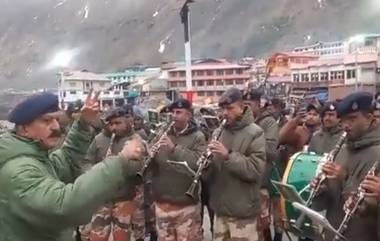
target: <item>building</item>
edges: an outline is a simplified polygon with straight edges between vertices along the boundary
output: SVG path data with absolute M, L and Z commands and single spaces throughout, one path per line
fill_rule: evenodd
M 206 103 L 211 102 L 216 102 L 226 89 L 230 87 L 236 87 L 243 90 L 251 77 L 247 71 L 251 68 L 249 65 L 244 65 L 236 63 L 231 63 L 223 59 L 206 59 L 202 60 L 197 60 L 192 63 L 192 89 L 194 92 L 193 98 L 194 102 Z M 186 90 L 186 73 L 185 66 L 181 65 L 168 70 L 168 80 L 169 90 L 175 91 L 184 94 Z
M 100 96 L 99 96 L 101 108 L 108 106 L 118 106 L 124 104 L 124 97 L 126 93 L 122 87 L 114 86 L 112 85 L 112 81 L 104 76 L 93 73 L 86 70 L 81 71 L 65 71 L 60 74 L 60 79 L 58 89 L 60 101 L 65 106 L 69 103 L 74 103 L 79 100 L 84 100 L 92 88 L 95 91 L 100 91 Z
M 309 91 L 314 91 L 318 90 L 325 93 L 326 98 L 333 99 L 339 98 L 356 89 L 365 89 L 375 93 L 375 91 L 380 82 L 379 66 L 380 60 L 377 53 L 365 53 L 359 54 L 355 53 L 346 55 L 342 58 L 334 59 L 321 59 L 304 64 L 294 64 L 291 66 L 293 91 L 290 97 L 299 98 L 304 98 L 306 93 Z
M 336 58 L 344 55 L 345 53 L 345 42 L 343 41 L 335 41 L 333 42 L 317 42 L 314 44 L 306 46 L 298 47 L 294 48 L 293 51 L 294 53 L 298 53 L 311 55 L 318 56 L 324 58 Z
M 129 83 L 136 82 L 155 76 L 161 72 L 161 69 L 158 67 L 132 66 L 134 67 L 130 67 L 126 68 L 123 72 L 115 72 L 105 73 L 101 75 L 103 76 L 111 80 L 112 80 L 112 84 Z

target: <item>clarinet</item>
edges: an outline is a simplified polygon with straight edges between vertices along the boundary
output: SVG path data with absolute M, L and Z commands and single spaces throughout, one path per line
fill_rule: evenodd
M 154 143 L 153 145 L 149 145 L 151 151 L 147 153 L 149 154 L 148 155 L 144 160 L 144 164 L 142 168 L 137 174 L 138 176 L 143 178 L 145 176 L 146 172 L 150 165 L 152 161 L 158 152 L 159 150 L 159 146 L 157 146 L 158 141 L 162 138 L 161 137 L 165 135 L 170 131 L 174 124 L 174 122 L 169 123 L 171 124 L 166 125 L 158 131 L 158 133 L 150 142 L 150 144 Z
M 358 209 L 363 202 L 365 198 L 365 194 L 366 192 L 361 188 L 361 184 L 360 184 L 356 191 L 352 196 L 348 198 L 344 205 L 344 209 L 345 215 L 337 231 L 343 236 L 348 227 L 348 225 L 352 218 L 355 214 Z M 368 172 L 366 176 L 375 176 L 378 171 L 379 163 L 379 161 L 376 161 Z M 341 237 L 337 234 L 332 241 L 337 241 L 341 240 Z
M 312 188 L 310 190 L 310 195 L 306 202 L 305 206 L 310 207 L 314 198 L 319 191 L 322 184 L 326 179 L 327 178 L 325 174 L 323 173 L 321 167 L 320 170 L 316 173 L 315 177 L 318 181 L 316 185 Z M 331 150 L 325 158 L 325 160 L 321 163 L 330 163 L 334 162 L 336 157 L 345 142 L 347 135 L 346 131 L 345 133 L 344 131 L 338 140 L 333 150 Z M 295 227 L 299 229 L 299 228 L 302 224 L 306 216 L 306 214 L 302 213 L 298 218 L 295 224 Z
M 204 169 L 207 167 L 211 160 L 212 156 L 211 150 L 207 149 L 206 152 L 202 153 L 201 157 L 199 158 L 197 162 L 198 163 L 198 168 L 193 179 L 192 183 L 185 194 L 189 196 L 193 199 L 196 199 L 197 195 L 196 191 L 196 187 L 198 186 L 199 181 Z M 219 128 L 214 135 L 214 136 L 211 141 L 218 141 L 222 133 L 224 127 L 227 122 L 225 118 L 221 123 Z
M 112 136 L 111 136 L 109 145 L 106 153 L 106 157 L 111 156 L 112 154 L 112 148 L 115 140 L 116 134 L 114 133 L 112 133 Z

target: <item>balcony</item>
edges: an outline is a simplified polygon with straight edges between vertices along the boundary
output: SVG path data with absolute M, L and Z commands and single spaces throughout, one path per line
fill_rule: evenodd
M 331 85 L 342 84 L 344 84 L 344 79 L 340 79 L 340 80 L 320 81 L 316 82 L 293 82 L 292 85 L 293 88 L 303 88 L 307 89 L 319 87 L 327 87 Z

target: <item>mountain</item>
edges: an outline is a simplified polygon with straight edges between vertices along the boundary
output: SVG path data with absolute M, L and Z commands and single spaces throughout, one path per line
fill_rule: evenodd
M 183 43 L 183 32 L 178 10 L 181 0 L 6 0 L 0 0 L 1 5 L 0 38 L 0 82 L 3 88 L 29 89 L 51 87 L 56 85 L 57 78 L 54 73 L 60 69 L 45 67 L 57 51 L 64 49 L 74 49 L 78 52 L 70 67 L 100 72 L 121 70 L 128 65 L 140 63 L 154 65 L 163 61 L 183 59 L 184 54 Z M 358 33 L 380 32 L 380 25 L 376 22 L 380 12 L 380 5 L 377 0 L 202 0 L 196 0 L 191 6 L 193 58 L 214 57 L 238 58 L 246 56 L 262 56 L 277 50 L 286 50 L 299 45 L 310 44 L 319 40 L 324 41 L 340 40 Z M 166 44 L 165 51 L 161 54 L 158 50 L 163 39 Z

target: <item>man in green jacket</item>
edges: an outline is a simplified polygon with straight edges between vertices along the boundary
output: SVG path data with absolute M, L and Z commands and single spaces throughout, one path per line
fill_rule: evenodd
M 278 150 L 279 128 L 277 122 L 272 113 L 268 112 L 266 108 L 262 106 L 261 97 L 262 99 L 262 93 L 257 90 L 248 90 L 243 96 L 244 103 L 250 107 L 256 124 L 263 129 L 265 138 L 266 162 L 265 172 L 263 176 L 262 187 L 260 191 L 262 204 L 262 209 L 258 221 L 259 241 L 272 241 L 270 228 L 271 220 L 271 216 L 273 215 L 275 236 L 274 240 L 278 241 L 282 240 L 282 223 L 279 206 L 280 208 L 280 196 L 275 194 L 275 189 L 270 181 L 271 177 L 278 181 L 282 178 L 280 171 L 276 164 L 278 160 Z
M 102 205 L 113 198 L 113 194 L 124 184 L 125 178 L 136 175 L 137 170 L 141 167 L 141 162 L 131 160 L 137 160 L 141 158 L 144 148 L 141 142 L 137 140 L 130 141 L 118 155 L 111 156 L 82 175 L 81 170 L 78 162 L 83 160 L 87 150 L 93 138 L 90 123 L 96 118 L 99 110 L 97 95 L 91 98 L 92 92 L 82 107 L 80 120 L 74 123 L 61 148 L 49 153 L 49 150 L 54 149 L 60 140 L 60 128 L 57 120 L 58 98 L 54 94 L 44 93 L 29 97 L 17 105 L 9 114 L 9 120 L 16 125 L 14 132 L 3 135 L 0 142 L 0 241 L 65 241 L 72 240 L 73 231 L 76 226 L 87 223 L 90 219 L 92 214 Z
M 340 124 L 340 119 L 338 118 L 338 114 L 336 109 L 337 103 L 335 102 L 326 102 L 322 107 L 320 111 L 321 120 L 322 124 L 322 128 L 313 133 L 313 135 L 311 138 L 308 149 L 309 151 L 314 152 L 320 155 L 330 152 L 335 146 L 338 140 L 343 134 L 343 130 Z
M 380 161 L 380 129 L 372 113 L 372 94 L 365 92 L 358 92 L 347 96 L 339 103 L 337 109 L 342 121 L 342 125 L 347 134 L 347 141 L 338 154 L 335 162 L 325 164 L 322 169 L 328 178 L 322 187 L 318 197 L 313 201 L 313 207 L 317 210 L 326 210 L 326 216 L 330 223 L 337 229 L 341 224 L 346 208 L 352 194 L 357 191 L 368 172 L 375 163 Z M 375 200 L 371 198 L 366 198 L 360 207 L 358 212 L 353 215 L 344 234 L 347 241 L 378 241 L 380 238 L 377 236 L 379 224 L 378 215 L 378 207 Z M 333 235 L 327 231 L 325 241 L 333 240 Z M 313 180 L 312 186 L 316 183 Z M 375 174 L 379 174 L 377 169 Z
M 169 111 L 173 113 L 173 118 L 174 124 L 167 134 L 162 137 L 157 144 L 159 148 L 158 154 L 155 157 L 151 167 L 151 175 L 156 214 L 158 240 L 163 241 L 178 241 L 182 240 L 193 241 L 202 241 L 201 224 L 201 211 L 199 191 L 198 187 L 193 199 L 185 194 L 192 183 L 194 174 L 198 167 L 197 162 L 206 148 L 206 143 L 204 135 L 199 129 L 192 117 L 192 106 L 190 102 L 184 99 L 180 99 L 169 105 Z
M 211 142 L 208 146 L 214 157 L 207 173 L 207 179 L 210 186 L 210 204 L 215 213 L 214 230 L 214 240 L 218 241 L 237 240 L 258 241 L 257 227 L 257 218 L 260 213 L 260 189 L 262 177 L 264 172 L 266 155 L 265 150 L 265 139 L 263 130 L 253 122 L 253 115 L 250 108 L 243 104 L 242 94 L 239 89 L 230 88 L 220 97 L 219 104 L 223 112 L 223 117 L 227 120 L 227 124 L 222 130 L 220 138 Z

